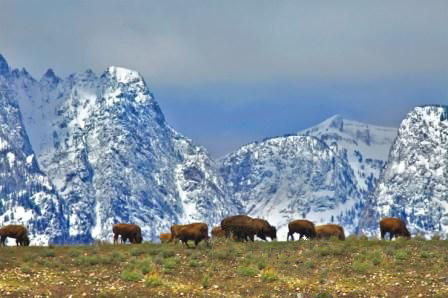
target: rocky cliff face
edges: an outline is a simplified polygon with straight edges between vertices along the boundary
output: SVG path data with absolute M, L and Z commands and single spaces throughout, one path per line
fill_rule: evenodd
M 377 187 L 372 197 L 364 219 L 361 223 L 361 229 L 365 231 L 375 231 L 379 233 L 377 225 L 379 218 L 386 216 L 395 216 L 404 219 L 407 223 L 412 233 L 423 233 L 427 236 L 437 232 L 445 235 L 448 231 L 448 106 L 423 106 L 417 107 L 406 116 L 399 128 L 398 135 L 390 151 L 388 162 Z
M 280 236 L 285 239 L 287 223 L 292 219 L 307 218 L 319 223 L 335 222 L 343 224 L 348 234 L 358 232 L 358 224 L 369 194 L 375 189 L 381 171 L 385 164 L 390 147 L 396 135 L 396 129 L 371 125 L 345 119 L 337 115 L 296 135 L 292 135 L 274 138 L 244 146 L 235 152 L 225 157 L 222 162 L 221 173 L 224 177 L 229 188 L 241 202 L 246 212 L 254 216 L 263 217 L 281 227 Z
M 75 74 L 60 80 L 51 69 L 38 81 L 24 71 L 14 71 L 8 83 L 16 92 L 27 130 L 39 164 L 54 185 L 55 189 L 67 206 L 68 232 L 70 241 L 83 243 L 98 239 L 111 239 L 111 225 L 118 222 L 131 222 L 141 225 L 146 240 L 156 240 L 160 232 L 167 231 L 171 224 L 180 222 L 205 221 L 211 225 L 218 223 L 224 215 L 236 212 L 234 201 L 229 201 L 229 196 L 213 162 L 206 151 L 172 129 L 166 122 L 163 114 L 144 80 L 137 72 L 119 67 L 111 67 L 98 77 L 91 71 Z
M 65 216 L 65 204 L 58 195 L 49 179 L 40 169 L 30 143 L 22 120 L 22 116 L 16 99 L 18 96 L 10 81 L 15 72 L 11 72 L 4 58 L 0 54 L 0 225 L 13 224 L 24 224 L 29 230 L 33 244 L 48 244 L 49 242 L 60 243 L 66 241 L 68 223 Z
M 291 220 L 305 217 L 319 223 L 335 222 L 343 224 L 349 232 L 353 232 L 357 224 L 357 210 L 361 208 L 353 173 L 345 160 L 323 142 L 313 136 L 288 136 L 269 139 L 244 146 L 235 152 L 225 157 L 222 162 L 221 173 L 234 196 L 239 200 L 248 214 L 267 219 L 279 228 L 279 239 L 286 239 L 287 223 Z

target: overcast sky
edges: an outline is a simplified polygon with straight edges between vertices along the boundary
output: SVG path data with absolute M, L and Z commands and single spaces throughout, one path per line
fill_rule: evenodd
M 2 0 L 0 4 L 0 52 L 13 67 L 24 67 L 37 79 L 50 67 L 61 77 L 90 68 L 99 74 L 112 64 L 137 70 L 144 76 L 172 127 L 205 147 L 215 156 L 221 156 L 243 144 L 271 136 L 294 132 L 318 123 L 335 114 L 360 121 L 397 127 L 401 120 L 413 106 L 421 104 L 448 104 L 448 1 L 358 1 L 97 1 L 30 1 Z

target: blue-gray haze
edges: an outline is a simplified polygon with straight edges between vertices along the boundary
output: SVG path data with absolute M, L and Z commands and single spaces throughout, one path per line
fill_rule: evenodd
M 13 67 L 26 67 L 35 78 L 41 75 L 51 66 L 58 75 L 64 77 L 71 73 L 89 68 L 100 74 L 108 65 L 118 65 L 138 70 L 145 77 L 161 106 L 170 124 L 178 130 L 209 149 L 216 156 L 220 156 L 245 143 L 266 137 L 298 131 L 337 113 L 349 118 L 379 124 L 396 126 L 411 107 L 421 103 L 448 103 L 448 1 L 226 1 L 21 1 L 5 0 L 0 2 L 0 52 Z

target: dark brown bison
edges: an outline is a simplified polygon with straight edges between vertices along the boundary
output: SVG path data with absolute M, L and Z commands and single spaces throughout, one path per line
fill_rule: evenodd
M 24 226 L 20 225 L 8 225 L 1 228 L 0 229 L 0 245 L 1 245 L 5 246 L 5 242 L 7 237 L 14 238 L 16 239 L 16 245 L 19 246 L 29 246 L 30 242 L 28 235 L 27 229 Z
M 169 242 L 171 239 L 171 234 L 169 233 L 161 233 L 160 236 L 160 242 L 163 243 Z
M 187 225 L 174 224 L 176 225 L 172 225 L 170 229 L 171 231 L 171 236 L 169 241 L 168 242 L 176 241 L 176 235 L 179 233 L 182 228 L 186 226 Z
M 380 224 L 381 238 L 384 239 L 386 233 L 389 233 L 391 239 L 394 237 L 401 236 L 405 237 L 410 238 L 411 235 L 406 227 L 406 225 L 401 219 L 397 218 L 383 218 L 380 222 Z
M 225 236 L 225 232 L 219 225 L 218 227 L 214 227 L 211 232 L 213 238 L 224 238 Z
M 252 219 L 252 218 L 246 215 L 234 215 L 236 216 L 232 216 L 224 218 L 221 222 L 221 228 L 224 232 L 227 239 L 233 234 L 233 236 L 237 239 L 242 240 L 242 232 L 240 232 L 247 229 L 245 227 L 249 225 L 249 223 Z
M 208 246 L 208 238 L 209 240 L 208 231 L 208 225 L 204 223 L 191 223 L 193 224 L 181 225 L 181 227 L 180 228 L 178 224 L 178 227 L 176 231 L 175 238 L 181 241 L 188 247 L 188 241 L 191 240 L 195 242 L 195 246 L 197 247 L 198 243 L 203 240 L 206 240 Z
M 138 225 L 134 224 L 126 224 L 123 223 L 119 224 L 114 224 L 113 227 L 114 239 L 114 243 L 118 243 L 118 236 L 121 236 L 121 243 L 125 243 L 128 239 L 132 243 L 142 243 L 143 240 L 140 227 Z
M 254 236 L 257 235 L 260 239 L 266 240 L 266 237 L 270 237 L 272 240 L 276 238 L 276 228 L 272 226 L 264 219 L 252 218 L 246 215 L 238 215 L 224 218 L 221 223 L 221 227 L 225 232 L 226 239 L 232 233 L 234 237 L 238 240 L 245 241 L 249 240 L 254 241 Z
M 276 236 L 276 232 L 277 232 L 275 227 L 270 225 L 268 221 L 258 218 L 256 218 L 252 221 L 256 229 L 256 235 L 260 238 L 266 241 L 266 237 L 270 237 L 272 241 L 273 240 L 277 238 Z M 251 239 L 253 242 L 253 237 Z
M 289 229 L 287 237 L 287 241 L 289 241 L 289 236 L 294 241 L 293 233 L 299 233 L 299 240 L 304 236 L 305 236 L 309 239 L 313 239 L 317 236 L 314 223 L 308 220 L 293 220 L 295 221 L 291 221 L 288 225 L 288 229 Z
M 341 240 L 345 240 L 345 235 L 344 230 L 340 225 L 332 224 L 328 224 L 324 225 L 316 226 L 315 228 L 318 240 L 319 239 L 328 239 L 333 236 L 337 237 Z

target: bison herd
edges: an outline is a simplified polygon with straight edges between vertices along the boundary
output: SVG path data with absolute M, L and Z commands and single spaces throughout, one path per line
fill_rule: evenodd
M 274 241 L 277 237 L 277 229 L 264 219 L 255 218 L 245 215 L 237 215 L 224 218 L 221 222 L 221 225 L 212 229 L 211 233 L 213 238 L 220 238 L 233 239 L 237 241 L 254 241 L 255 236 L 267 241 L 267 237 Z M 328 224 L 316 226 L 313 222 L 303 219 L 291 221 L 288 225 L 287 241 L 291 240 L 294 241 L 294 234 L 299 233 L 299 241 L 304 236 L 308 239 L 327 239 L 333 237 L 343 240 L 345 239 L 344 229 L 340 225 L 332 224 Z M 196 247 L 204 239 L 208 246 L 208 225 L 205 223 L 193 223 L 182 225 L 178 224 L 171 226 L 171 233 L 164 233 L 160 234 L 160 243 L 180 241 L 188 247 L 188 241 L 194 241 Z M 142 243 L 143 239 L 140 227 L 134 224 L 126 224 L 122 223 L 113 225 L 114 244 L 118 243 L 118 238 L 121 237 L 121 243 L 126 243 L 127 239 L 131 243 Z M 404 222 L 398 218 L 383 218 L 380 222 L 380 227 L 381 237 L 383 240 L 388 232 L 390 239 L 400 236 L 409 238 L 411 236 Z M 18 225 L 8 225 L 0 228 L 0 245 L 4 246 L 7 237 L 16 238 L 16 246 L 28 246 L 30 242 L 28 236 L 27 230 L 24 226 Z

